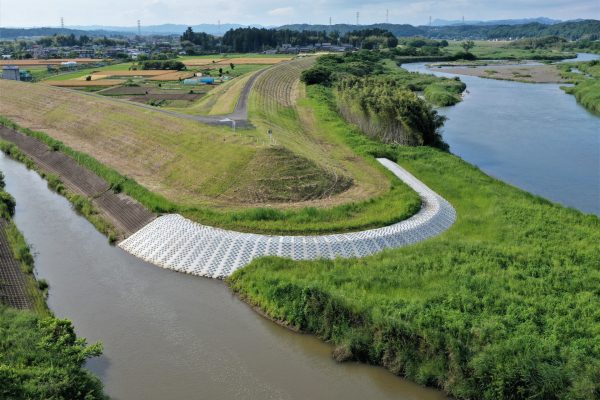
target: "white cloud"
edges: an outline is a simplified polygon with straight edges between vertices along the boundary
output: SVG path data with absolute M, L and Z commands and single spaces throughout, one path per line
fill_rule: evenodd
M 278 17 L 283 17 L 292 16 L 294 12 L 294 11 L 293 7 L 281 7 L 279 8 L 275 8 L 268 11 L 267 13 L 269 16 Z

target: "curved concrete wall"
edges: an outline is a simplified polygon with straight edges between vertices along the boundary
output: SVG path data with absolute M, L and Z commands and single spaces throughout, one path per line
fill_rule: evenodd
M 315 236 L 275 236 L 235 232 L 202 225 L 175 214 L 166 215 L 159 217 L 119 244 L 121 248 L 146 261 L 162 267 L 195 275 L 219 278 L 229 276 L 236 270 L 248 264 L 255 258 L 270 255 L 286 257 L 298 260 L 303 259 L 364 257 L 388 248 L 396 248 L 419 242 L 442 233 L 452 225 L 456 218 L 455 210 L 448 202 L 397 164 L 387 159 L 377 160 L 419 194 L 422 199 L 422 208 L 418 213 L 408 219 L 386 227 L 350 233 Z

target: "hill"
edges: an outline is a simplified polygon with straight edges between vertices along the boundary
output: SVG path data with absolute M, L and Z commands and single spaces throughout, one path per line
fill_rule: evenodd
M 536 18 L 511 19 L 499 20 L 489 20 L 485 21 L 479 20 L 468 20 L 464 21 L 460 20 L 450 20 L 436 19 L 432 21 L 432 26 L 441 26 L 464 25 L 519 25 L 531 23 L 537 23 L 549 25 L 559 23 L 563 21 L 542 17 Z
M 508 25 L 463 25 L 441 26 L 416 26 L 401 24 L 348 25 L 344 24 L 330 25 L 313 25 L 305 24 L 285 25 L 278 28 L 279 29 L 324 31 L 329 32 L 337 31 L 343 34 L 359 29 L 372 29 L 376 28 L 388 30 L 398 37 L 420 36 L 438 39 L 480 39 L 485 40 L 548 36 L 558 36 L 570 40 L 576 40 L 582 38 L 593 38 L 598 37 L 600 30 L 600 21 L 591 19 L 587 20 L 562 22 L 550 25 L 538 22 L 529 23 L 518 25 L 512 24 Z

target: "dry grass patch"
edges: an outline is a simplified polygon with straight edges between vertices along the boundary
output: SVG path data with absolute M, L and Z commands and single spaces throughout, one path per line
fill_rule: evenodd
M 121 79 L 99 79 L 87 81 L 85 78 L 83 80 L 79 79 L 67 80 L 62 81 L 56 80 L 48 80 L 43 82 L 44 86 L 45 85 L 60 87 L 79 87 L 114 86 L 119 85 L 125 83 L 125 81 Z
M 79 64 L 83 64 L 96 63 L 102 61 L 98 59 L 80 58 L 75 59 L 38 59 L 16 60 L 0 60 L 0 65 L 16 65 L 21 66 L 52 65 L 59 65 L 64 62 L 76 62 Z
M 167 73 L 155 76 L 151 78 L 149 78 L 149 80 L 154 81 L 177 81 L 181 79 L 185 79 L 190 78 L 194 76 L 194 72 L 186 71 L 176 71 L 178 72 L 171 71 L 167 71 Z

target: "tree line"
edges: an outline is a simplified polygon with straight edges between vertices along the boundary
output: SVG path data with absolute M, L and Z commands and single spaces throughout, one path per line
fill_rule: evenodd
M 438 114 L 427 102 L 416 95 L 414 91 L 422 91 L 434 85 L 438 91 L 452 91 L 454 95 L 463 91 L 466 86 L 460 81 L 400 72 L 391 74 L 381 61 L 394 55 L 389 52 L 363 50 L 358 52 L 339 55 L 325 55 L 320 57 L 313 67 L 303 72 L 301 78 L 303 82 L 309 85 L 318 84 L 332 88 L 335 94 L 339 111 L 346 120 L 360 127 L 365 134 L 384 143 L 408 145 L 426 145 L 445 149 L 449 148 L 443 141 L 439 130 L 444 122 L 444 117 Z
M 379 48 L 392 48 L 397 46 L 398 40 L 391 32 L 381 29 L 362 29 L 342 34 L 338 32 L 285 30 L 258 28 L 240 28 L 228 30 L 222 38 L 200 32 L 194 32 L 190 26 L 181 36 L 181 43 L 188 53 L 195 51 L 206 52 L 216 51 L 229 52 L 259 52 L 277 48 L 287 44 L 294 46 L 305 46 L 326 43 L 336 44 L 345 43 L 355 47 L 368 49 Z

